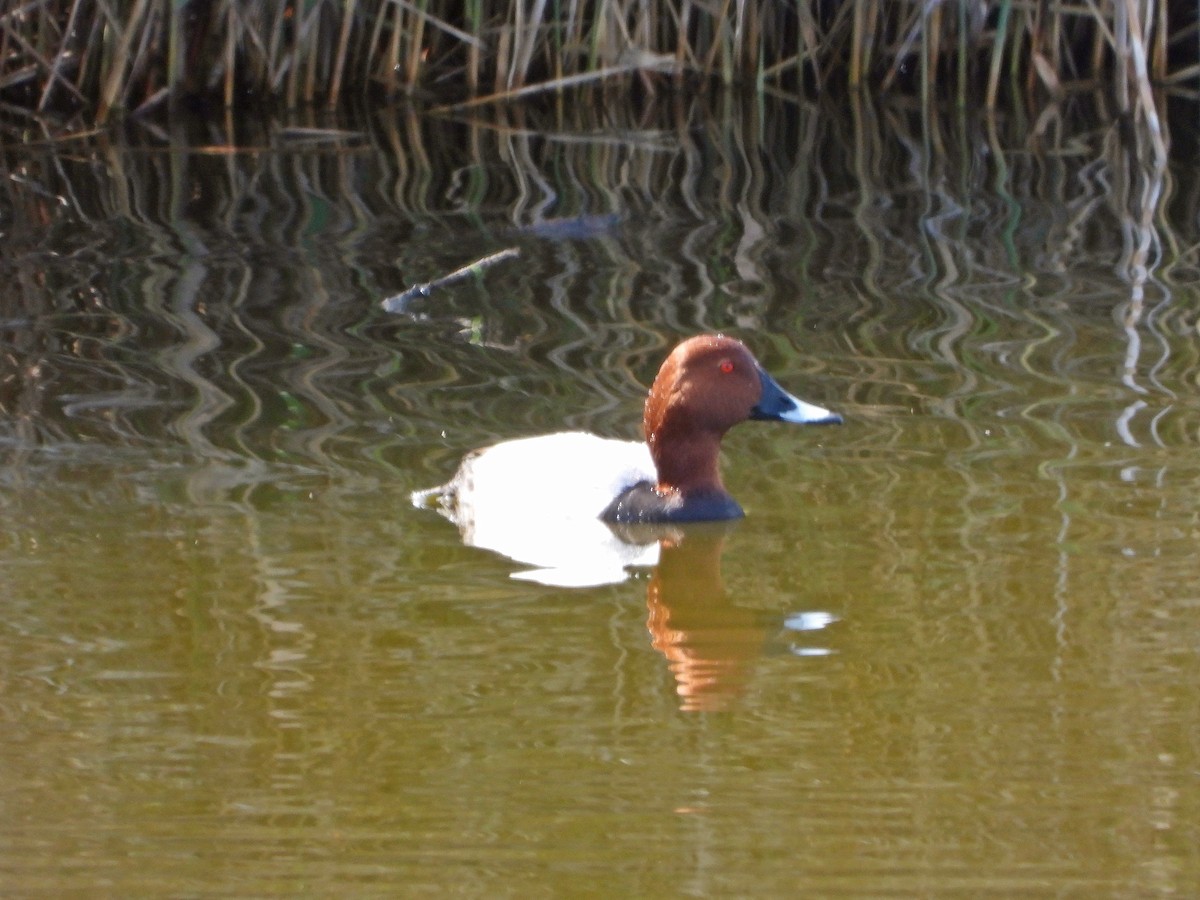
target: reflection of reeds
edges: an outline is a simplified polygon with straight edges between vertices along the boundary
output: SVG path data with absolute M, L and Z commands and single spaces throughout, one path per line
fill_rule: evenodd
M 63 106 L 88 106 L 101 123 L 118 110 L 142 110 L 168 99 L 203 95 L 233 105 L 252 97 L 293 105 L 335 104 L 348 93 L 422 91 L 450 97 L 454 103 L 495 101 L 620 77 L 634 79 L 652 93 L 662 73 L 699 82 L 738 83 L 785 90 L 830 85 L 908 86 L 925 96 L 940 93 L 994 105 L 1002 91 L 1018 94 L 1040 89 L 1052 98 L 1079 84 L 1109 86 L 1118 104 L 1147 107 L 1151 82 L 1178 85 L 1200 79 L 1195 42 L 1197 7 L 1144 0 L 1097 0 L 1080 5 L 991 2 L 928 3 L 923 0 L 897 3 L 758 0 L 704 4 L 684 0 L 655 4 L 616 0 L 592 4 L 450 2 L 446 0 L 353 0 L 343 3 L 181 3 L 164 0 L 48 0 L 10 5 L 0 19 L 0 96 L 12 106 L 40 111 Z
M 857 96 L 844 116 L 830 106 L 777 100 L 738 106 L 722 95 L 694 103 L 671 97 L 619 121 L 579 106 L 499 108 L 470 122 L 422 118 L 403 107 L 364 123 L 368 133 L 322 133 L 319 144 L 303 128 L 267 133 L 254 122 L 175 138 L 197 152 L 159 152 L 157 132 L 142 146 L 124 146 L 137 131 L 71 143 L 9 152 L 12 177 L 0 183 L 0 204 L 9 222 L 6 354 L 0 356 L 0 408 L 37 423 L 45 440 L 123 420 L 122 434 L 156 433 L 145 399 L 165 377 L 163 415 L 176 415 L 183 396 L 204 423 L 175 421 L 190 446 L 215 426 L 220 447 L 258 447 L 262 430 L 284 423 L 295 434 L 341 423 L 340 404 L 316 360 L 367 359 L 363 346 L 348 350 L 344 338 L 383 297 L 509 245 L 522 247 L 521 267 L 497 267 L 485 297 L 468 285 L 414 305 L 417 328 L 460 332 L 499 353 L 518 348 L 523 378 L 563 368 L 588 404 L 591 425 L 601 396 L 615 428 L 627 421 L 620 401 L 636 394 L 661 357 L 663 334 L 732 327 L 782 336 L 773 352 L 787 357 L 796 334 L 829 351 L 831 335 L 842 334 L 863 367 L 831 394 L 866 407 L 921 403 L 952 417 L 966 397 L 1005 396 L 1010 388 L 963 361 L 984 332 L 994 327 L 1028 336 L 994 348 L 1021 379 L 1041 372 L 1052 391 L 1069 366 L 1096 368 L 1072 349 L 1077 319 L 1060 311 L 1091 282 L 1105 314 L 1128 300 L 1134 317 L 1191 278 L 1199 261 L 1190 226 L 1199 200 L 1190 163 L 1164 174 L 1145 126 L 1110 123 L 1101 98 L 1090 106 L 1079 97 L 1043 113 L 1032 132 L 1021 116 L 982 116 L 952 107 L 927 113 L 915 99 L 882 105 Z M 420 383 L 493 377 L 470 352 L 445 367 L 376 359 L 372 392 L 409 378 L 405 394 L 379 400 L 419 416 Z M 48 380 L 60 391 L 128 393 L 104 422 L 78 404 L 79 420 L 64 424 L 46 404 Z M 1133 323 L 1132 334 L 1174 344 L 1171 366 L 1186 365 L 1182 321 L 1163 312 Z M 527 228 L 582 215 L 612 216 L 615 227 L 584 242 Z M 490 414 L 484 428 L 501 432 L 526 415 L 540 428 L 557 408 L 554 387 L 544 410 L 526 399 Z M 898 353 L 936 362 L 957 381 L 925 384 L 896 360 Z M 199 382 L 189 352 L 211 359 L 218 375 L 214 388 Z M 280 355 L 298 374 L 285 399 L 277 391 Z M 148 282 L 173 303 L 146 310 L 138 298 Z M 36 247 L 45 240 L 65 249 L 50 268 Z M 1111 295 L 1114 267 L 1131 287 L 1122 297 Z M 161 259 L 180 260 L 186 279 L 160 268 Z M 915 320 L 905 297 L 921 297 L 927 311 Z M 648 265 L 644 248 L 663 248 Z M 111 259 L 143 261 L 113 268 Z

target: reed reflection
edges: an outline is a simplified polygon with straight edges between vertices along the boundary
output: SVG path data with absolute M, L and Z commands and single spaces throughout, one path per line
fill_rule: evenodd
M 796 612 L 786 616 L 738 605 L 729 595 L 724 585 L 721 560 L 727 538 L 736 530 L 741 520 L 686 526 L 643 526 L 618 532 L 626 540 L 644 544 L 652 536 L 658 542 L 659 558 L 647 587 L 648 628 L 653 646 L 666 660 L 674 678 L 682 712 L 716 712 L 732 710 L 745 693 L 753 677 L 755 666 L 763 655 L 784 651 L 800 656 L 823 656 L 832 650 L 801 640 L 800 633 L 821 630 L 837 619 L 832 614 L 816 611 Z

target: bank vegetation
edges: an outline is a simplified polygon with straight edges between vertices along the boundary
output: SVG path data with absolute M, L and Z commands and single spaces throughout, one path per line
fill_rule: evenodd
M 355 95 L 415 95 L 440 107 L 498 103 L 591 85 L 628 93 L 740 84 L 764 91 L 809 92 L 838 88 L 909 91 L 942 101 L 993 106 L 1032 93 L 1052 100 L 1072 90 L 1103 90 L 1123 109 L 1146 107 L 1155 88 L 1194 91 L 1200 78 L 1200 5 L 1166 0 L 918 0 L 882 3 L 872 0 L 613 0 L 506 0 L 292 0 L 8 0 L 0 21 L 0 100 L 6 113 L 21 116 L 81 114 L 94 124 L 185 100 L 224 105 L 334 106 Z

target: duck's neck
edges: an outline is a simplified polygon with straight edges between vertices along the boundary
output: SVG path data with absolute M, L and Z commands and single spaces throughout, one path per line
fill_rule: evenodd
M 651 453 L 655 463 L 658 479 L 657 489 L 660 493 L 677 492 L 685 496 L 696 494 L 713 494 L 722 495 L 726 493 L 719 471 L 720 435 L 694 433 L 683 435 L 660 433 L 651 445 Z

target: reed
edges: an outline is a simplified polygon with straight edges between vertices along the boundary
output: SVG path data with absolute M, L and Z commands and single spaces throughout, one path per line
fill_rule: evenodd
M 1158 0 L 1087 0 L 1076 5 L 1058 0 L 913 0 L 884 4 L 866 0 L 836 3 L 825 0 L 665 0 L 651 5 L 637 0 L 510 0 L 492 5 L 476 0 L 207 0 L 8 0 L 0 19 L 0 104 L 11 114 L 28 115 L 81 111 L 96 124 L 187 98 L 234 107 L 262 101 L 292 107 L 336 104 L 353 95 L 416 93 L 444 106 L 501 102 L 615 79 L 650 93 L 682 82 L 693 89 L 715 84 L 742 84 L 766 90 L 800 93 L 840 86 L 909 91 L 926 99 L 993 106 L 1019 96 L 1043 94 L 1049 101 L 1078 88 L 1109 90 L 1121 109 L 1146 109 L 1152 87 L 1195 92 L 1200 78 L 1200 5 Z

